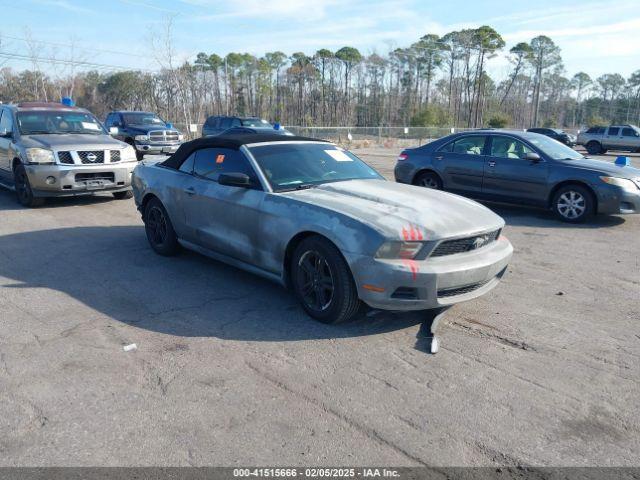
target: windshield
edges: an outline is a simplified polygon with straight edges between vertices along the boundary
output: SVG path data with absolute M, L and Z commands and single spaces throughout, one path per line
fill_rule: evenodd
M 93 115 L 84 112 L 70 111 L 56 111 L 44 110 L 42 111 L 25 111 L 17 113 L 17 122 L 19 130 L 22 135 L 43 134 L 88 134 L 101 135 L 106 133 L 100 123 Z
M 266 145 L 260 145 L 249 148 L 252 154 L 273 188 L 276 192 L 306 187 L 325 183 L 358 179 L 382 179 L 383 177 L 353 154 L 336 146 L 324 143 L 320 144 L 312 143 L 277 143 Z
M 242 126 L 249 127 L 256 127 L 273 128 L 273 126 L 267 121 L 263 119 L 255 118 L 245 118 L 241 120 Z
M 541 150 L 549 157 L 555 160 L 575 160 L 585 158 L 581 154 L 559 142 L 546 136 L 538 135 L 526 137 L 527 141 Z
M 153 125 L 164 126 L 165 122 L 158 117 L 157 115 L 149 113 L 126 113 L 122 115 L 125 124 L 130 125 Z

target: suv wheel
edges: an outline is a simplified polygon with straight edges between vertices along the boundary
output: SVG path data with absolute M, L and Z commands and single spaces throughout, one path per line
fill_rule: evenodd
M 553 209 L 557 216 L 563 221 L 571 223 L 579 223 L 584 221 L 594 212 L 594 201 L 591 193 L 585 188 L 578 185 L 568 185 L 559 189 L 554 196 L 553 203 Z
M 14 169 L 14 182 L 17 198 L 20 204 L 26 207 L 36 207 L 44 204 L 44 198 L 39 198 L 34 196 L 26 171 L 23 165 L 17 165 Z
M 149 243 L 155 252 L 164 256 L 172 256 L 179 252 L 179 243 L 171 222 L 165 208 L 157 198 L 153 198 L 147 204 L 144 211 L 144 216 L 145 230 Z
M 442 182 L 437 174 L 430 172 L 423 172 L 416 177 L 414 181 L 414 185 L 438 190 L 442 189 Z
M 348 266 L 337 248 L 327 240 L 317 236 L 312 236 L 302 241 L 294 251 L 291 266 L 291 276 L 294 293 L 309 316 L 323 323 L 334 324 L 346 321 L 353 317 L 358 311 L 360 304 L 355 284 Z
M 586 144 L 586 148 L 588 153 L 593 155 L 602 153 L 603 151 L 602 147 L 600 143 L 596 141 L 590 141 Z

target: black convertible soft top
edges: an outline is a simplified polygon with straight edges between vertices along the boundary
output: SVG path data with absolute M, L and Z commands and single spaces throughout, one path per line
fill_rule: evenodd
M 183 143 L 176 152 L 160 165 L 177 170 L 193 151 L 203 148 L 225 148 L 237 150 L 243 145 L 259 143 L 276 142 L 303 141 L 325 141 L 313 138 L 297 136 L 287 136 L 275 134 L 240 134 L 236 135 L 224 135 L 209 137 L 204 137 Z

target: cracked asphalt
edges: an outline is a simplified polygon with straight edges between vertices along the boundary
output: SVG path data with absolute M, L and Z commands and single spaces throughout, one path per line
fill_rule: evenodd
M 28 210 L 19 207 L 11 193 L 0 190 L 0 466 L 354 465 L 431 466 L 527 465 L 546 466 L 640 466 L 640 313 L 640 216 L 598 217 L 587 225 L 571 226 L 558 222 L 547 211 L 489 205 L 507 220 L 506 233 L 516 250 L 504 282 L 484 298 L 452 308 L 440 329 L 441 353 L 431 356 L 418 336 L 421 314 L 367 314 L 343 326 L 324 326 L 307 318 L 290 294 L 275 284 L 187 251 L 174 258 L 162 258 L 150 251 L 133 201 L 113 201 L 110 196 L 52 200 L 43 208 Z M 370 149 L 356 152 L 389 176 L 397 154 Z M 122 346 L 136 342 L 137 350 L 125 353 Z

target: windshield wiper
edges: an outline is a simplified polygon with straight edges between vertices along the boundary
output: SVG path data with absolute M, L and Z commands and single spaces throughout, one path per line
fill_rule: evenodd
M 294 187 L 283 189 L 277 190 L 280 192 L 286 192 L 291 191 L 304 190 L 317 187 L 317 185 L 315 184 L 299 184 Z

